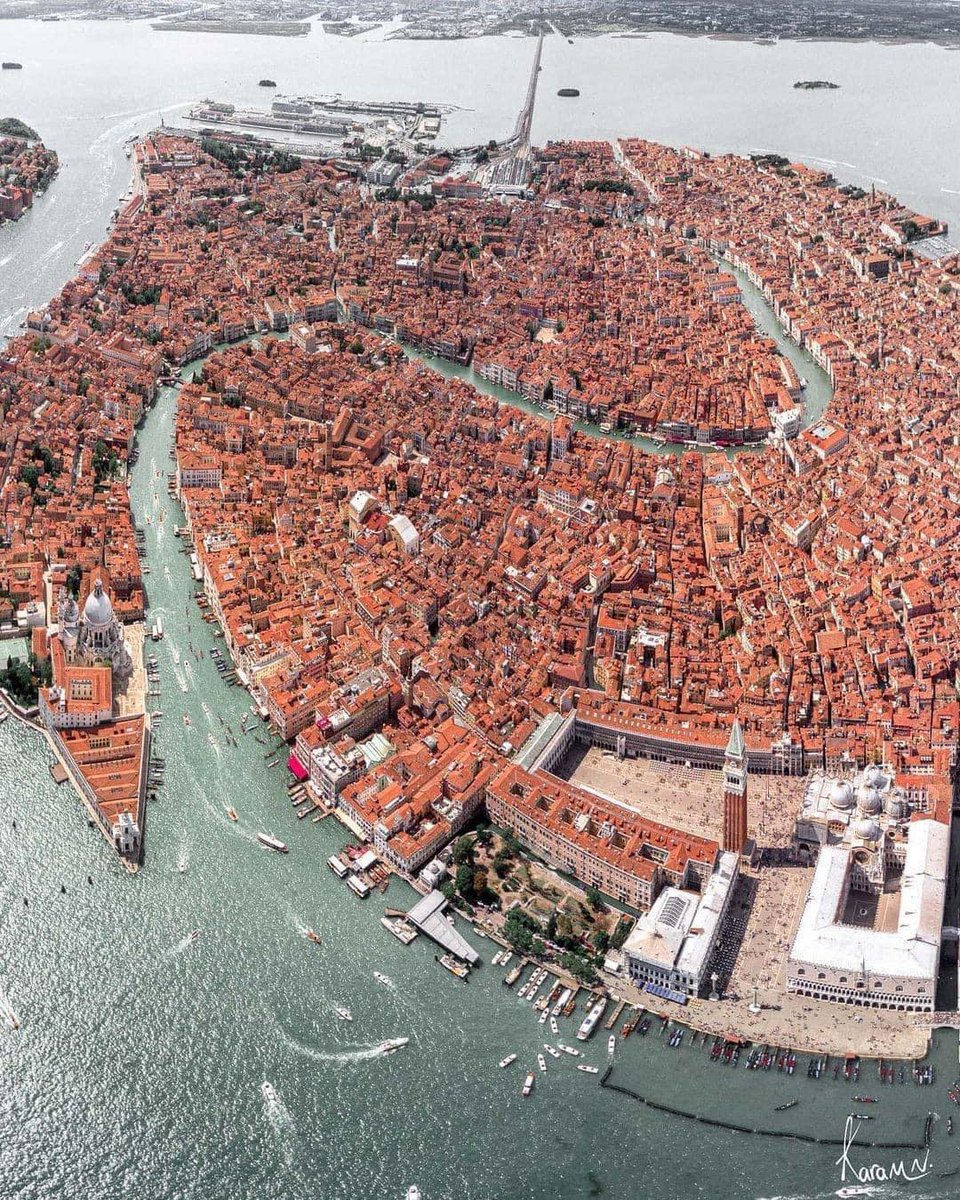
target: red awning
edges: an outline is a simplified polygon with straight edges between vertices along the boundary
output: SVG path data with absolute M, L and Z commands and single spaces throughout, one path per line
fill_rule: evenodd
M 303 766 L 294 752 L 289 754 L 287 766 L 297 780 L 302 782 L 309 778 L 309 773 Z

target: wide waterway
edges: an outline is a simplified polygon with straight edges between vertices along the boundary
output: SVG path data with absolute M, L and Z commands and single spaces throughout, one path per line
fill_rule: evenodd
M 439 970 L 423 937 L 406 950 L 378 924 L 384 903 L 403 908 L 412 893 L 400 883 L 362 903 L 328 872 L 324 859 L 347 840 L 338 824 L 295 821 L 281 765 L 271 770 L 253 733 L 228 749 L 217 713 L 236 731 L 250 699 L 220 682 L 208 653 L 219 642 L 193 605 L 190 566 L 171 530 L 183 517 L 165 491 L 175 394 L 166 390 L 146 421 L 132 483 L 133 514 L 146 531 L 150 618 L 162 614 L 166 637 L 158 646 L 164 715 L 157 746 L 168 764 L 162 798 L 150 807 L 145 865 L 134 878 L 120 868 L 68 786 L 53 785 L 44 741 L 10 720 L 0 728 L 0 986 L 23 1024 L 16 1034 L 0 1024 L 0 1163 L 3 1196 L 49 1200 L 68 1198 L 399 1197 L 416 1181 L 426 1200 L 692 1197 L 831 1196 L 842 1184 L 836 1148 L 729 1133 L 640 1106 L 553 1058 L 529 1101 L 518 1095 L 522 1077 L 549 1036 L 490 966 L 491 943 L 474 940 L 486 961 L 466 987 Z M 202 38 L 194 58 L 184 34 L 151 34 L 144 26 L 1 23 L 2 56 L 23 60 L 25 71 L 0 79 L 1 108 L 36 124 L 66 156 L 67 168 L 25 223 L 0 229 L 0 315 L 13 331 L 24 307 L 43 303 L 63 283 L 87 240 L 99 240 L 128 172 L 121 139 L 155 122 L 159 108 L 209 93 L 252 101 L 258 75 L 269 73 L 291 91 L 343 90 L 371 95 L 461 99 L 463 137 L 508 131 L 533 48 L 529 41 L 380 46 L 327 39 Z M 536 137 L 626 132 L 742 150 L 756 144 L 843 157 L 887 178 L 906 200 L 928 210 L 953 167 L 941 151 L 960 111 L 956 58 L 938 47 L 781 46 L 655 38 L 577 43 L 577 67 L 545 65 Z M 860 1139 L 918 1141 L 928 1111 L 954 1111 L 943 1090 L 958 1072 L 956 1033 L 939 1034 L 932 1060 L 940 1071 L 937 1087 L 880 1087 L 871 1064 L 858 1084 L 807 1080 L 805 1057 L 793 1078 L 713 1066 L 702 1049 L 668 1049 L 654 1031 L 619 1048 L 613 1079 L 663 1104 L 744 1125 L 838 1139 L 855 1093 L 881 1097 Z M 817 93 L 772 102 L 786 78 L 841 77 L 846 91 L 831 94 L 848 111 L 846 90 L 859 80 L 857 113 L 845 122 L 825 116 Z M 909 1187 L 909 1196 L 951 1196 L 960 1146 L 935 1125 L 930 1177 Z M 607 100 L 556 101 L 553 85 L 589 80 Z M 270 829 L 292 846 L 286 858 L 264 851 L 252 840 L 257 829 Z M 377 1056 L 376 1045 L 391 1036 L 410 1036 L 411 1045 L 391 1058 Z M 905 1152 L 853 1151 L 858 1166 L 900 1159 Z M 599 1031 L 585 1054 L 602 1067 L 607 1033 Z M 743 73 L 756 70 L 759 90 L 747 99 Z M 335 1021 L 336 1003 L 352 1008 L 353 1024 Z M 319 950 L 303 937 L 309 925 L 323 936 Z M 509 1051 L 520 1059 L 504 1072 L 495 1063 Z M 392 977 L 392 990 L 373 981 L 374 968 Z M 494 62 L 507 83 L 487 87 Z M 780 1115 L 772 1109 L 795 1097 L 801 1103 Z M 882 1186 L 872 1196 L 905 1194 Z M 560 1036 L 574 1041 L 573 1019 Z

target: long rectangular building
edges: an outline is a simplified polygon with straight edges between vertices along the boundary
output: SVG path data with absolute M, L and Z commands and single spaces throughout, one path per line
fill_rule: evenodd
M 717 842 L 681 832 L 646 819 L 629 810 L 542 772 L 531 773 L 513 764 L 486 785 L 486 806 L 491 820 L 502 827 L 511 827 L 522 844 L 553 867 L 570 873 L 587 886 L 593 886 L 622 903 L 646 911 L 665 885 L 702 890 L 714 872 L 721 851 Z

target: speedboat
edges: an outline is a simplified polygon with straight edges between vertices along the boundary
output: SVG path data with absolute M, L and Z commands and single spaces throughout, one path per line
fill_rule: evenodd
M 498 1067 L 503 1068 L 508 1066 L 517 1059 L 517 1055 L 513 1053 L 507 1056 L 499 1062 Z
M 611 1034 L 608 1039 L 608 1052 L 611 1056 L 614 1054 L 616 1047 L 616 1036 Z
M 373 976 L 376 981 L 384 986 L 391 987 L 393 986 L 393 982 L 390 978 L 378 971 L 374 971 Z
M 563 1052 L 574 1057 L 580 1057 L 580 1051 L 561 1042 L 557 1043 L 559 1049 Z
M 235 809 L 232 806 L 227 808 L 227 814 L 230 820 L 234 822 L 238 821 L 238 815 Z
M 546 1072 L 547 1066 L 545 1059 L 542 1053 L 537 1056 L 538 1065 L 541 1072 Z
M 527 1098 L 531 1093 L 533 1089 L 535 1079 L 534 1074 L 530 1071 L 526 1076 L 522 1090 L 522 1095 Z
M 586 1064 L 577 1064 L 577 1069 L 583 1072 L 593 1074 L 599 1073 L 599 1069 L 594 1066 Z
M 393 1053 L 406 1046 L 409 1042 L 409 1038 L 405 1037 L 400 1037 L 386 1040 L 380 1044 L 379 1048 L 382 1055 L 388 1055 Z
M 411 1185 L 408 1189 L 406 1195 L 406 1200 L 421 1200 L 421 1194 L 417 1185 Z
M 558 1035 L 559 1029 L 557 1021 L 555 1017 L 551 1015 L 550 1020 L 550 1024 L 551 1030 L 554 1036 Z
M 316 945 L 321 945 L 321 938 L 312 928 L 308 928 L 305 933 L 305 937 Z
M 342 1006 L 335 1006 L 334 1011 L 337 1018 L 343 1021 L 352 1022 L 353 1019 L 351 1011 L 347 1008 Z
M 544 1044 L 544 1048 L 550 1055 L 556 1059 L 560 1059 L 560 1054 L 556 1048 L 549 1044 Z

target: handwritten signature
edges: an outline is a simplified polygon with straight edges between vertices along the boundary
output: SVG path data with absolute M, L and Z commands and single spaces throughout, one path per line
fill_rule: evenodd
M 863 1122 L 848 1114 L 845 1125 L 842 1154 L 835 1162 L 841 1169 L 841 1183 L 851 1178 L 861 1184 L 899 1180 L 905 1182 L 919 1181 L 931 1174 L 929 1146 L 921 1158 L 916 1158 L 908 1165 L 906 1160 L 896 1160 L 886 1164 L 876 1163 L 856 1167 L 850 1159 L 850 1151 Z

